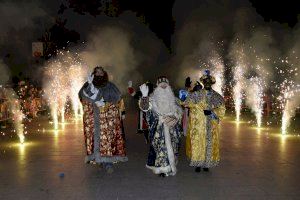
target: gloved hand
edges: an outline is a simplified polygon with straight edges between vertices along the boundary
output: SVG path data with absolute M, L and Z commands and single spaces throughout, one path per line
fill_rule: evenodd
M 142 97 L 147 97 L 149 92 L 149 89 L 147 85 L 145 84 L 144 84 L 140 86 L 140 90 L 142 93 Z
M 100 101 L 96 101 L 95 104 L 99 107 L 105 106 L 105 103 L 103 97 Z
M 125 120 L 125 114 L 121 116 L 122 120 Z
M 128 81 L 128 88 L 131 88 L 132 86 L 132 81 Z
M 207 116 L 212 114 L 212 111 L 210 110 L 202 110 L 204 111 L 204 115 L 206 115 Z
M 93 74 L 92 74 L 88 76 L 87 81 L 90 85 L 91 84 L 93 80 L 94 76 Z
M 186 90 L 180 90 L 179 93 L 179 98 L 181 101 L 185 101 L 187 97 L 188 93 Z

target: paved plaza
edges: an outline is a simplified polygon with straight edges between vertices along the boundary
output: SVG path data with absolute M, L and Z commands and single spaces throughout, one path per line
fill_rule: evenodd
M 221 162 L 220 166 L 208 172 L 195 173 L 193 168 L 189 167 L 184 152 L 184 145 L 182 145 L 178 169 L 178 174 L 174 177 L 163 178 L 153 174 L 145 166 L 148 147 L 144 142 L 142 135 L 135 134 L 136 122 L 133 112 L 128 114 L 125 123 L 127 150 L 129 161 L 115 165 L 115 170 L 112 174 L 108 174 L 100 166 L 84 164 L 85 150 L 81 123 L 73 121 L 60 126 L 60 130 L 55 132 L 46 118 L 39 118 L 28 125 L 28 132 L 25 145 L 20 145 L 17 138 L 8 133 L 0 138 L 0 199 L 6 200 L 11 199 L 38 199 L 42 200 L 53 199 L 112 199 L 116 200 L 131 199 L 185 199 L 189 200 L 200 199 L 206 200 L 213 199 L 280 199 L 284 200 L 293 199 L 300 199 L 300 137 L 294 136 L 282 136 L 277 133 L 278 129 L 257 129 L 247 123 L 236 124 L 228 117 L 222 122 L 221 141 Z

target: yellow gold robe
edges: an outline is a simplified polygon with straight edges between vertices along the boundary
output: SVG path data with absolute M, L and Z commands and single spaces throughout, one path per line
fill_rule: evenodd
M 212 167 L 217 166 L 220 160 L 219 145 L 219 122 L 223 117 L 225 113 L 225 109 L 224 100 L 222 96 L 213 90 L 211 91 L 201 90 L 190 94 L 184 104 L 190 108 L 189 117 L 189 121 L 187 134 L 186 141 L 186 154 L 190 162 L 190 166 L 197 167 L 201 167 L 208 168 Z M 205 116 L 203 110 L 210 110 L 215 114 L 213 115 Z

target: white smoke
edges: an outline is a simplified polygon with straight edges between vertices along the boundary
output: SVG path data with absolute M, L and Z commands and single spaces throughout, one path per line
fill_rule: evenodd
M 94 67 L 99 66 L 103 66 L 108 73 L 110 79 L 123 89 L 127 86 L 127 81 L 133 79 L 138 80 L 136 79 L 140 76 L 136 70 L 139 61 L 135 55 L 135 51 L 131 44 L 132 39 L 130 33 L 121 28 L 117 27 L 106 27 L 102 28 L 98 28 L 91 34 L 87 44 L 87 48 L 80 54 L 89 67 L 91 72 Z

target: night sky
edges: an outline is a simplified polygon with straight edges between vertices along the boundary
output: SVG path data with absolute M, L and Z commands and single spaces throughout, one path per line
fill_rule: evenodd
M 166 0 L 162 1 L 156 0 L 142 0 L 144 1 L 136 0 L 113 0 L 113 4 L 117 6 L 118 10 L 117 14 L 113 18 L 129 10 L 135 12 L 137 16 L 144 16 L 145 22 L 153 32 L 155 32 L 158 37 L 162 39 L 167 47 L 170 47 L 171 43 L 171 38 L 174 33 L 176 27 L 176 23 L 172 12 L 175 1 L 173 0 Z M 282 24 L 286 24 L 292 28 L 297 24 L 300 13 L 300 2 L 288 0 L 287 1 L 253 0 L 249 0 L 250 4 L 255 8 L 257 13 L 263 17 L 266 22 L 276 21 Z M 64 11 L 64 9 L 70 8 L 80 14 L 89 14 L 95 17 L 102 14 L 98 9 L 101 5 L 100 1 L 96 0 L 68 0 L 68 3 L 63 4 L 60 8 L 60 13 Z M 214 1 L 196 0 L 188 0 L 189 4 L 204 4 L 213 2 Z M 237 5 L 245 1 L 237 0 Z M 231 1 L 223 0 L 224 4 Z
M 191 23 L 195 23 L 197 26 L 203 22 L 216 22 L 216 26 L 220 26 L 223 35 L 219 39 L 225 39 L 228 45 L 235 35 L 234 24 L 238 21 L 236 13 L 239 9 L 244 8 L 250 10 L 251 19 L 243 19 L 245 21 L 266 27 L 270 26 L 274 32 L 275 40 L 282 40 L 276 38 L 276 35 L 288 37 L 290 33 L 296 29 L 300 11 L 300 3 L 295 1 L 278 1 L 218 0 L 166 0 L 162 1 L 154 0 L 112 0 L 108 1 L 90 0 L 57 0 L 49 1 L 33 0 L 29 2 L 21 1 L 5 1 L 0 4 L 0 9 L 2 10 L 0 24 L 2 28 L 0 32 L 0 55 L 5 64 L 9 66 L 14 75 L 25 69 L 30 69 L 35 72 L 31 65 L 37 61 L 31 61 L 31 43 L 35 41 L 41 41 L 48 46 L 45 50 L 45 59 L 51 58 L 57 50 L 76 47 L 84 48 L 81 42 L 87 42 L 90 36 L 97 28 L 114 25 L 121 27 L 128 32 L 133 32 L 134 48 L 142 54 L 150 56 L 140 64 L 152 65 L 165 67 L 172 58 L 185 48 L 195 48 L 192 41 L 181 41 L 183 45 L 191 43 L 191 46 L 183 47 L 178 45 L 182 34 L 189 31 L 184 29 Z M 213 27 L 212 34 L 217 34 L 218 30 Z M 140 43 L 144 43 L 143 38 L 148 39 L 144 47 Z M 181 56 L 187 56 L 189 52 L 185 51 Z M 151 57 L 155 57 L 156 61 L 151 63 Z M 160 55 L 152 55 L 156 50 Z M 203 39 L 199 38 L 195 43 L 196 44 Z M 108 2 L 104 6 L 103 2 Z

